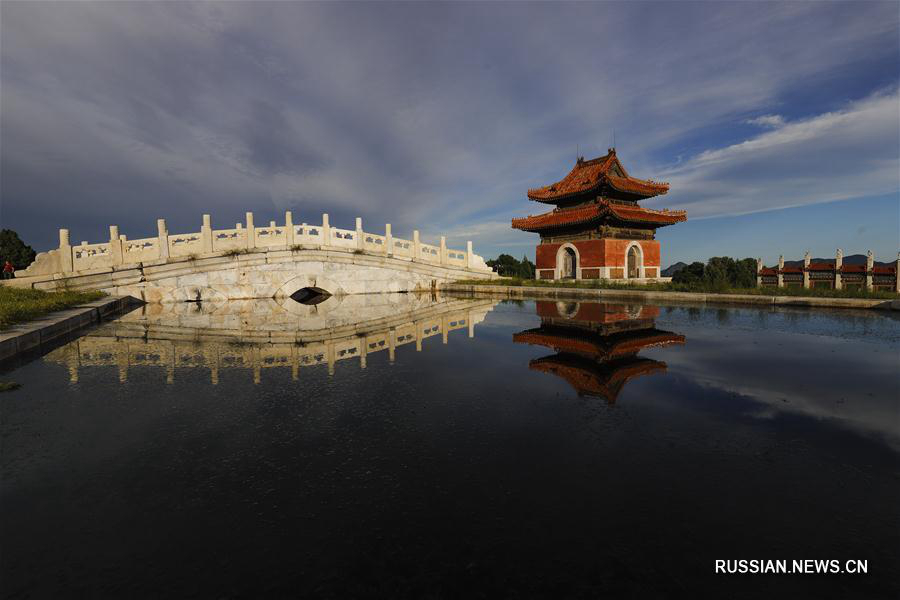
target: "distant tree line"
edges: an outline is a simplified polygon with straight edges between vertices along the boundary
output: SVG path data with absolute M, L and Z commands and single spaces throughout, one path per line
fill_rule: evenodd
M 486 261 L 486 264 L 501 276 L 508 277 L 513 277 L 525 279 L 534 279 L 535 275 L 535 265 L 525 255 L 520 262 L 512 256 L 507 254 L 500 254 L 497 258 Z
M 672 277 L 672 283 L 686 285 L 693 288 L 719 291 L 731 288 L 751 288 L 756 287 L 756 260 L 751 258 L 735 259 L 728 257 L 711 257 L 705 265 L 701 262 L 694 262 L 678 270 Z

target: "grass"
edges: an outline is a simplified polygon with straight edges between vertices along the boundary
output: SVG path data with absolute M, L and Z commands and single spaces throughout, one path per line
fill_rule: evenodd
M 534 287 L 554 287 L 592 289 L 629 289 L 647 291 L 658 291 L 715 294 L 735 294 L 780 296 L 846 298 L 877 299 L 898 299 L 899 295 L 890 291 L 858 289 L 846 289 L 838 290 L 819 288 L 786 287 L 736 288 L 709 285 L 702 282 L 695 284 L 659 283 L 638 284 L 634 283 L 617 283 L 602 279 L 597 280 L 557 281 L 538 280 L 514 278 L 502 278 L 497 280 L 462 280 L 454 283 L 469 285 L 499 285 L 517 287 L 523 286 Z
M 38 290 L 0 286 L 0 330 L 7 328 L 14 324 L 29 321 L 51 312 L 61 310 L 101 298 L 106 295 L 102 292 L 91 291 L 83 292 L 66 291 L 52 292 L 46 292 Z
M 21 384 L 14 382 L 0 382 L 0 392 L 12 391 L 21 387 Z
M 224 256 L 233 257 L 248 254 L 251 250 L 244 248 L 242 249 L 233 249 L 226 252 Z

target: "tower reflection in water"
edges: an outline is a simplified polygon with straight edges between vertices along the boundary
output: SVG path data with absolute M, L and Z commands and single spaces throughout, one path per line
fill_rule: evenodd
M 263 369 L 290 368 L 294 379 L 298 379 L 301 367 L 327 365 L 329 374 L 333 374 L 336 362 L 353 359 L 366 369 L 368 355 L 384 351 L 393 364 L 397 347 L 411 344 L 420 352 L 427 337 L 440 336 L 445 345 L 452 330 L 465 330 L 469 339 L 475 336 L 475 327 L 498 302 L 490 300 L 463 300 L 423 294 L 380 294 L 333 297 L 314 305 L 303 305 L 290 300 L 254 300 L 213 303 L 186 303 L 146 305 L 46 355 L 44 361 L 67 366 L 72 384 L 78 382 L 80 368 L 118 366 L 119 381 L 127 382 L 129 367 L 158 367 L 165 370 L 165 382 L 173 383 L 178 368 L 204 368 L 209 370 L 211 383 L 217 385 L 221 369 L 252 369 L 254 383 L 260 383 Z
M 541 319 L 541 327 L 514 334 L 513 342 L 545 346 L 553 349 L 557 354 L 531 360 L 528 366 L 534 370 L 552 374 L 565 379 L 580 395 L 603 398 L 613 405 L 624 386 L 632 378 L 666 370 L 666 362 L 637 356 L 640 351 L 649 348 L 685 344 L 685 336 L 655 328 L 655 318 L 660 314 L 657 306 L 637 306 L 609 303 L 566 301 L 536 301 L 536 310 Z

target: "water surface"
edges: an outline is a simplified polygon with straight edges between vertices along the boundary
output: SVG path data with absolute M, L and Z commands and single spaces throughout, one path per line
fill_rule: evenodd
M 900 594 L 900 507 L 898 372 L 900 323 L 877 313 L 671 307 L 569 302 L 516 302 L 388 295 L 332 298 L 312 307 L 275 301 L 144 307 L 3 376 L 24 386 L 1 396 L 0 580 L 3 597 L 246 597 L 300 595 L 327 597 L 598 597 L 759 596 L 885 598 Z M 868 559 L 867 575 L 715 575 L 715 559 Z

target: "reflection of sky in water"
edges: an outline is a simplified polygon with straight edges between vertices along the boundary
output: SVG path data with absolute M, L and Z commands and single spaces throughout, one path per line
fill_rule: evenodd
M 558 349 L 511 341 L 517 333 L 543 327 L 534 303 L 446 300 L 410 296 L 361 298 L 305 315 L 266 303 L 161 307 L 134 312 L 76 341 L 86 347 L 100 338 L 110 355 L 71 374 L 72 344 L 4 375 L 24 387 L 2 396 L 2 537 L 16 551 L 0 553 L 0 574 L 13 593 L 58 597 L 74 577 L 86 594 L 104 589 L 145 597 L 165 588 L 169 594 L 362 596 L 374 588 L 386 595 L 468 595 L 475 589 L 494 595 L 630 595 L 664 597 L 674 589 L 728 598 L 786 594 L 826 597 L 891 597 L 897 591 L 898 411 L 898 321 L 882 314 L 666 307 L 651 321 L 654 328 L 686 338 L 684 345 L 638 348 L 636 358 L 664 363 L 666 368 L 629 378 L 611 405 L 603 398 L 577 395 L 569 381 L 528 367 Z M 869 558 L 870 576 L 851 580 L 806 577 L 721 580 L 710 576 L 714 558 L 779 557 Z M 152 344 L 171 347 L 171 365 L 132 362 Z M 397 342 L 392 362 L 386 349 L 359 358 L 361 344 L 390 339 L 392 329 Z M 292 372 L 290 362 L 265 362 L 264 357 L 298 358 L 308 352 L 323 357 Z M 327 364 L 329 344 L 334 352 L 355 347 L 358 352 Z M 204 360 L 177 362 L 180 351 Z M 211 364 L 218 364 L 217 385 L 212 385 Z M 222 362 L 231 353 L 244 363 Z M 609 327 L 630 327 L 612 318 Z

